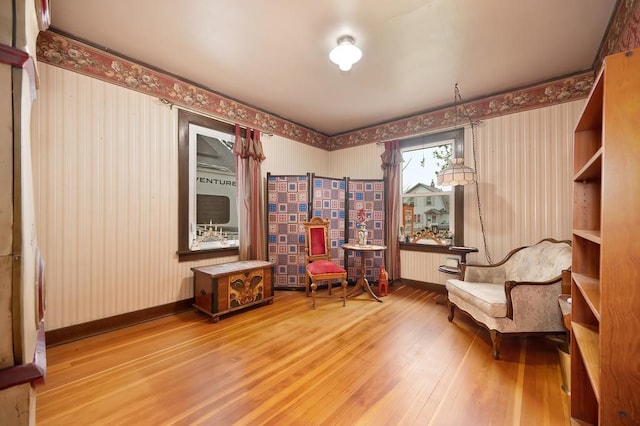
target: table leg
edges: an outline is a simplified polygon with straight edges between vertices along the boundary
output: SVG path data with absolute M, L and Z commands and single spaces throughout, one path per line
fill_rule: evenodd
M 363 286 L 364 290 L 366 290 L 372 298 L 381 303 L 384 301 L 376 295 L 372 290 L 369 284 L 367 279 L 363 277 L 362 279 L 363 281 Z
M 373 299 L 381 303 L 384 301 L 376 295 L 371 288 L 367 279 L 366 278 L 366 273 L 364 253 L 363 251 L 361 261 L 361 277 L 359 277 L 354 287 L 347 296 L 348 297 L 356 296 L 366 291 Z

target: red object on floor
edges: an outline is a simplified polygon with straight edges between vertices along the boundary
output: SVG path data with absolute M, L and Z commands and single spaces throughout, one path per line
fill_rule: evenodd
M 381 266 L 380 274 L 378 282 L 378 295 L 379 297 L 388 295 L 388 274 L 385 269 L 384 266 Z

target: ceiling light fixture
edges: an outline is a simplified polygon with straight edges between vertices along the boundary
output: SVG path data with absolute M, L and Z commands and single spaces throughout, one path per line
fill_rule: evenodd
M 331 50 L 329 57 L 332 62 L 338 65 L 341 71 L 349 71 L 352 67 L 352 65 L 359 61 L 362 56 L 362 51 L 354 44 L 355 42 L 354 38 L 348 35 L 345 35 L 338 38 L 336 47 Z

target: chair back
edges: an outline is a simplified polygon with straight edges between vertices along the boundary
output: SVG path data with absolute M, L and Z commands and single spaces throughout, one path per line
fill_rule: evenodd
M 331 256 L 329 234 L 329 221 L 319 217 L 313 217 L 309 222 L 303 222 L 305 229 L 305 253 L 307 262 L 311 262 L 322 259 L 329 260 Z

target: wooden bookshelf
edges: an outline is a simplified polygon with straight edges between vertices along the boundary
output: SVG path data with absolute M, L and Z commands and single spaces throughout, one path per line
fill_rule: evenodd
M 594 326 L 572 322 L 572 332 L 578 344 L 583 362 L 587 372 L 588 377 L 591 383 L 596 400 L 600 400 L 600 363 L 599 340 L 599 335 L 598 328 Z
M 640 327 L 636 313 L 640 307 L 640 109 L 640 49 L 607 57 L 574 131 L 573 226 L 573 250 L 571 292 L 572 301 L 571 316 L 571 408 L 572 424 L 640 424 L 640 374 L 637 357 L 640 352 Z
M 600 244 L 601 240 L 601 234 L 599 230 L 592 230 L 574 229 L 573 233 L 575 235 L 583 238 L 593 242 L 593 243 Z
M 575 181 L 600 181 L 602 162 L 602 152 L 603 150 L 601 146 L 600 148 L 596 153 L 576 174 L 574 178 Z
M 591 277 L 577 273 L 574 273 L 572 277 L 575 285 L 582 295 L 590 310 L 598 321 L 600 320 L 600 283 L 598 278 Z

